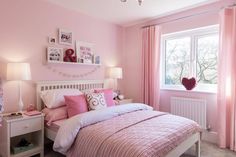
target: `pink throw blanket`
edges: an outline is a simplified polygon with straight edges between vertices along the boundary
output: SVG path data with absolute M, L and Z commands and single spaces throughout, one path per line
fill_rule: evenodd
M 200 130 L 198 124 L 191 120 L 182 117 L 166 114 L 161 112 L 146 110 L 141 111 L 137 111 L 125 114 L 82 128 L 78 134 L 76 139 L 74 143 L 67 153 L 67 156 L 72 157 L 78 156 L 79 157 L 164 157 L 167 153 L 175 148 L 179 144 L 192 135 Z

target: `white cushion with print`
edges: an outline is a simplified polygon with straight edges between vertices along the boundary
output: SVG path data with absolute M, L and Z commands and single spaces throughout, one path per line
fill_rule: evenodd
M 107 107 L 106 101 L 104 95 L 104 93 L 90 93 L 86 95 L 86 97 L 89 107 L 90 110 L 97 110 L 102 109 Z

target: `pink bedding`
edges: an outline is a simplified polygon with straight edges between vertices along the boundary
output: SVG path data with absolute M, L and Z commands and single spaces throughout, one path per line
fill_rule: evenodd
M 50 126 L 47 125 L 47 121 L 45 121 L 45 127 L 55 132 L 57 132 L 61 126 L 67 119 L 64 119 L 60 120 L 52 122 Z
M 147 110 L 143 110 L 124 114 L 110 119 L 82 128 L 78 134 L 76 139 L 74 143 L 67 153 L 67 156 L 72 157 L 78 156 L 81 157 L 149 157 L 164 157 L 170 151 L 176 147 L 176 146 L 195 133 L 200 131 L 198 124 L 188 119 L 155 111 Z

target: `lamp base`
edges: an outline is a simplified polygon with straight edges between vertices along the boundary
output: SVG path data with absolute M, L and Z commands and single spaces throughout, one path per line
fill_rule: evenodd
M 21 112 L 22 113 L 24 105 L 22 99 L 21 86 L 21 81 L 19 81 L 19 105 L 18 103 L 19 107 L 19 112 Z
M 19 112 L 21 112 L 22 113 L 24 105 L 22 99 L 20 97 L 19 104 Z

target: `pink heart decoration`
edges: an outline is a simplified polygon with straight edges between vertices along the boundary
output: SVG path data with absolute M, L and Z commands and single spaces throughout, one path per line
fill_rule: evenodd
M 192 90 L 196 85 L 196 79 L 193 77 L 189 79 L 184 77 L 183 79 L 182 77 L 182 82 L 183 86 L 187 89 L 185 90 Z

